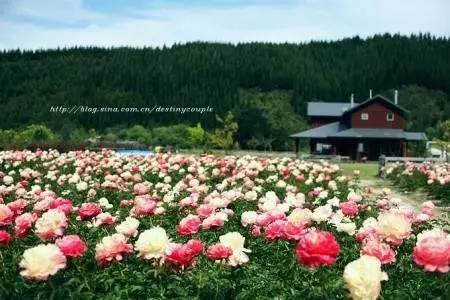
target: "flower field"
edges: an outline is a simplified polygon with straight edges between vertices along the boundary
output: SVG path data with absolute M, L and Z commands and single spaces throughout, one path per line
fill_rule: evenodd
M 398 163 L 385 169 L 385 173 L 388 179 L 392 180 L 397 185 L 402 188 L 409 190 L 415 190 L 419 188 L 426 190 L 429 194 L 438 199 L 444 204 L 450 204 L 450 164 L 446 163 L 435 164 L 429 163 L 413 163 L 409 162 L 407 163 Z
M 110 150 L 61 153 L 52 151 L 0 151 L 0 299 L 125 299 L 129 298 L 150 299 L 275 299 L 448 299 L 450 295 L 450 236 L 434 218 L 434 204 L 426 201 L 417 211 L 387 194 L 373 195 L 359 188 L 357 171 L 354 177 L 342 176 L 338 165 L 277 158 L 197 156 L 159 154 L 150 157 L 136 156 L 120 156 Z

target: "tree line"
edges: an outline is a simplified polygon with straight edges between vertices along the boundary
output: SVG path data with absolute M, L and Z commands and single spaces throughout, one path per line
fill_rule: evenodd
M 450 42 L 448 38 L 439 38 L 426 34 L 406 36 L 384 34 L 365 39 L 357 37 L 330 42 L 320 41 L 298 44 L 251 43 L 233 44 L 198 42 L 155 48 L 109 48 L 81 47 L 32 51 L 12 50 L 0 52 L 0 129 L 22 129 L 31 124 L 45 125 L 62 136 L 70 135 L 73 131 L 94 129 L 105 134 L 117 128 L 130 128 L 137 124 L 150 129 L 180 124 L 195 126 L 198 122 L 206 130 L 213 132 L 220 124 L 216 116 L 224 117 L 231 110 L 238 123 L 237 140 L 243 148 L 257 148 L 290 149 L 288 134 L 305 129 L 306 102 L 314 100 L 347 102 L 352 92 L 358 102 L 367 99 L 369 89 L 390 97 L 394 88 L 400 88 L 400 103 L 411 111 L 408 126 L 409 130 L 423 130 L 432 135 L 437 135 L 437 124 L 450 118 Z M 155 105 L 185 107 L 214 107 L 214 113 L 201 114 L 195 113 L 178 114 L 170 113 L 97 113 L 62 114 L 49 111 L 52 106 L 70 106 L 74 105 L 122 107 L 151 107 Z

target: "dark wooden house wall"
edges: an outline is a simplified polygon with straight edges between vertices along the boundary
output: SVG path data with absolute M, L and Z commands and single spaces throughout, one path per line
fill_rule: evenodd
M 352 113 L 351 118 L 351 126 L 357 128 L 383 128 L 400 129 L 404 129 L 405 125 L 405 120 L 403 116 L 396 111 L 383 104 L 378 102 L 374 102 Z M 387 121 L 387 114 L 390 112 L 394 113 L 394 121 Z M 370 119 L 366 120 L 361 120 L 361 113 L 368 113 Z

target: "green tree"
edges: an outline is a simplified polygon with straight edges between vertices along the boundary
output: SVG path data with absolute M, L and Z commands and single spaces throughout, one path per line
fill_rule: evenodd
M 188 134 L 189 141 L 191 145 L 196 147 L 200 147 L 204 145 L 205 141 L 206 134 L 200 123 L 197 123 L 197 125 L 193 127 L 189 127 L 188 129 L 189 135 Z
M 234 114 L 230 111 L 222 118 L 216 115 L 217 121 L 222 126 L 218 128 L 212 133 L 208 134 L 209 146 L 213 148 L 219 149 L 223 149 L 227 151 L 232 150 L 236 145 L 234 137 L 239 128 L 238 124 L 235 120 Z

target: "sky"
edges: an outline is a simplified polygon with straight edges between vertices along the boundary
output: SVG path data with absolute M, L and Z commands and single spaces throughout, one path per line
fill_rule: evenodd
M 425 32 L 438 36 L 450 37 L 450 0 L 246 0 L 64 0 L 0 0 L 0 49 L 41 49 L 76 46 L 130 46 L 134 47 L 170 45 L 192 41 L 241 42 L 262 41 L 269 42 L 307 42 L 313 40 L 335 40 L 357 35 L 365 37 L 384 32 L 407 34 Z

